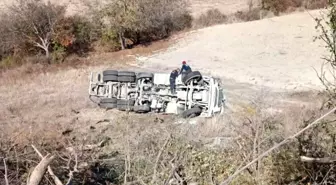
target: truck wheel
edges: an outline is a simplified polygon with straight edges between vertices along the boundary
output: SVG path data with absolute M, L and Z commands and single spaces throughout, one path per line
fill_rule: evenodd
M 150 107 L 147 105 L 137 105 L 139 106 L 134 106 L 134 111 L 138 113 L 145 113 L 150 112 Z
M 202 78 L 202 76 L 200 72 L 198 71 L 194 71 L 192 72 L 191 72 L 184 76 L 184 79 L 183 77 L 182 81 L 186 86 L 190 81 L 194 80 L 197 80 L 198 83 Z
M 135 106 L 127 105 L 120 105 L 118 104 L 117 106 L 118 110 L 123 111 L 128 111 L 126 110 L 133 111 L 134 107 Z
M 131 76 L 118 76 L 117 78 L 118 82 L 127 82 L 125 83 L 131 82 L 135 82 L 135 77 Z
M 107 70 L 103 71 L 103 82 L 110 82 L 108 81 L 116 82 L 118 81 L 118 77 L 117 74 L 118 76 L 118 71 L 112 70 Z
M 199 107 L 193 107 L 193 108 L 186 110 L 182 113 L 182 117 L 185 118 L 191 118 L 199 116 L 202 112 L 202 109 Z
M 108 75 L 113 75 L 117 76 L 118 75 L 118 71 L 114 70 L 106 70 L 104 71 L 103 72 L 103 76 Z
M 117 104 L 120 105 L 134 106 L 135 102 L 136 101 L 132 99 L 130 100 L 117 100 Z
M 135 101 L 136 100 L 118 100 L 117 103 L 117 108 L 122 111 L 130 110 L 132 111 L 134 107 Z
M 102 108 L 110 109 L 117 108 L 117 99 L 115 98 L 103 98 L 105 99 L 101 99 L 98 105 Z
M 126 71 L 119 71 L 118 74 L 118 76 L 123 76 L 134 77 L 135 79 L 135 75 L 136 76 L 134 72 Z
M 114 75 L 104 75 L 103 78 L 103 82 L 107 82 L 111 81 L 114 82 L 118 82 L 118 76 Z
M 152 73 L 138 73 L 137 75 L 137 79 L 147 78 L 152 79 L 154 78 L 154 74 Z

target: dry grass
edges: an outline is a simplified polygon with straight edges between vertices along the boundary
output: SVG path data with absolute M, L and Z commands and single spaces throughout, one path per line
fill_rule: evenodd
M 162 184 L 172 172 L 172 165 L 179 165 L 183 167 L 177 170 L 181 177 L 190 182 L 199 182 L 200 184 L 217 183 L 223 180 L 233 173 L 240 165 L 256 156 L 276 142 L 298 130 L 306 120 L 314 114 L 319 115 L 319 95 L 304 94 L 304 97 L 310 97 L 307 101 L 313 103 L 302 106 L 284 101 L 282 105 L 274 105 L 275 100 L 269 98 L 267 94 L 260 94 L 250 103 L 241 107 L 238 111 L 225 116 L 212 119 L 199 119 L 196 125 L 192 125 L 185 121 L 181 124 L 176 117 L 159 115 L 138 115 L 123 113 L 116 111 L 105 111 L 98 108 L 89 101 L 87 94 L 89 72 L 107 67 L 126 68 L 125 60 L 133 57 L 127 55 L 146 54 L 158 49 L 165 49 L 168 42 L 158 42 L 150 47 L 139 47 L 135 49 L 114 53 L 91 55 L 87 60 L 91 64 L 99 59 L 104 66 L 79 66 L 75 68 L 55 65 L 52 69 L 37 65 L 26 66 L 2 72 L 0 82 L 0 110 L 1 114 L 0 121 L 0 155 L 9 155 L 11 145 L 20 148 L 20 160 L 35 160 L 26 151 L 27 146 L 34 143 L 51 152 L 58 152 L 59 148 L 63 148 L 75 144 L 82 145 L 95 143 L 106 137 L 110 138 L 108 144 L 101 148 L 90 153 L 89 158 L 81 158 L 81 162 L 104 164 L 108 163 L 110 169 L 121 165 L 121 170 L 116 172 L 119 176 L 116 181 L 120 184 L 124 181 L 124 160 L 132 166 L 128 170 L 126 181 L 138 181 L 148 183 L 153 179 L 158 184 Z M 233 184 L 255 184 L 260 181 L 271 185 L 277 177 L 287 175 L 286 170 L 296 168 L 288 164 L 295 164 L 296 146 L 289 146 L 288 153 L 294 155 L 285 155 L 280 164 L 273 160 L 283 156 L 273 155 L 259 162 L 259 166 L 255 166 L 235 180 Z M 292 96 L 293 100 L 301 103 L 303 94 Z M 282 112 L 270 112 L 270 110 L 282 108 Z M 170 138 L 167 147 L 163 144 Z M 15 171 L 15 165 L 11 165 L 11 170 Z M 32 167 L 33 163 L 28 163 L 28 167 Z M 156 178 L 152 177 L 156 170 Z M 71 130 L 70 134 L 64 133 Z
M 87 89 L 88 71 L 98 70 L 99 66 L 86 68 L 62 70 L 57 72 L 47 72 L 40 74 L 28 75 L 28 78 L 12 80 L 8 77 L 1 79 L 0 97 L 2 117 L 0 119 L 2 144 L 14 145 L 18 148 L 24 148 L 33 143 L 47 150 L 56 150 L 69 146 L 69 142 L 79 144 L 89 144 L 96 143 L 105 138 L 111 138 L 107 145 L 91 154 L 92 161 L 102 161 L 112 159 L 118 160 L 109 164 L 114 164 L 126 156 L 126 161 L 132 164 L 128 174 L 128 181 L 134 181 L 141 179 L 145 182 L 151 181 L 153 175 L 154 167 L 157 171 L 156 182 L 160 184 L 169 177 L 171 168 L 169 161 L 176 156 L 180 158 L 173 164 L 184 166 L 180 171 L 183 178 L 189 179 L 188 182 L 210 182 L 209 176 L 213 176 L 213 181 L 219 182 L 226 178 L 240 165 L 242 161 L 251 159 L 248 155 L 254 146 L 250 139 L 255 136 L 253 129 L 267 127 L 258 137 L 268 139 L 260 150 L 264 150 L 275 141 L 297 130 L 302 122 L 306 117 L 307 110 L 315 110 L 316 107 L 307 107 L 301 110 L 296 107 L 289 108 L 281 113 L 271 114 L 265 110 L 272 107 L 272 101 L 264 102 L 267 95 L 263 94 L 256 98 L 254 102 L 245 106 L 239 112 L 212 119 L 198 119 L 196 126 L 183 121 L 182 125 L 176 117 L 160 115 L 139 115 L 123 113 L 118 111 L 105 111 L 98 108 L 88 100 Z M 253 184 L 253 179 L 245 174 L 237 179 L 236 183 Z M 159 159 L 160 165 L 156 168 L 155 162 L 160 151 L 169 135 L 171 138 L 168 145 L 164 149 Z M 266 178 L 267 169 L 261 169 L 260 175 Z M 116 152 L 120 153 L 114 157 L 107 154 Z M 89 162 L 84 156 L 80 162 Z M 70 134 L 63 134 L 66 130 L 71 130 Z M 248 124 L 247 119 L 252 119 L 252 123 Z M 192 162 L 197 166 L 191 166 Z M 98 122 L 102 120 L 108 121 Z M 119 181 L 123 181 L 122 177 Z

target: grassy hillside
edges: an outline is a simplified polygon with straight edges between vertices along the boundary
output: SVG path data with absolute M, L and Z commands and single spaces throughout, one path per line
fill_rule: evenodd
M 116 52 L 102 52 L 98 49 L 94 52 L 88 52 L 80 57 L 69 56 L 69 61 L 51 64 L 41 62 L 37 56 L 29 56 L 27 60 L 33 58 L 33 62 L 26 62 L 19 66 L 0 70 L 0 185 L 25 184 L 31 175 L 34 168 L 41 160 L 41 156 L 54 157 L 49 166 L 64 185 L 70 178 L 73 185 L 108 185 L 115 184 L 131 185 L 179 184 L 194 185 L 219 184 L 230 177 L 238 170 L 278 143 L 299 131 L 328 111 L 324 104 L 328 100 L 324 94 L 314 90 L 320 88 L 312 66 L 318 68 L 326 51 L 321 42 L 313 42 L 313 37 L 316 33 L 314 20 L 311 15 L 316 16 L 320 11 L 313 11 L 254 21 L 250 22 L 213 26 L 188 32 L 183 31 L 176 33 L 170 37 L 152 44 Z M 200 70 L 202 74 L 211 75 L 220 80 L 228 99 L 228 107 L 223 115 L 207 119 L 198 118 L 184 119 L 174 115 L 154 114 L 137 114 L 115 110 L 103 110 L 88 98 L 88 79 L 90 72 L 108 69 L 160 72 L 169 72 L 180 65 L 181 60 L 187 60 L 193 70 Z M 234 178 L 230 185 L 289 184 L 335 184 L 334 156 L 335 152 L 335 115 L 320 121 L 318 126 L 309 130 L 301 135 L 290 139 L 288 144 L 258 160 Z M 195 2 L 193 9 L 198 13 L 212 7 L 221 8 L 218 4 Z M 54 185 L 55 177 L 49 168 L 47 173 L 42 172 L 42 184 Z M 68 32 L 69 22 L 65 21 L 60 33 L 75 33 L 79 35 L 84 32 Z M 210 19 L 227 18 L 216 11 L 210 11 Z M 10 52 L 4 54 L 22 54 L 9 46 Z M 36 45 L 30 46 L 21 52 L 37 52 L 31 49 Z M 312 159 L 314 165 L 300 159 Z M 8 28 L 21 28 L 21 23 Z M 50 51 L 57 53 L 59 47 L 55 47 Z M 15 34 L 14 43 L 21 41 Z M 16 22 L 13 15 L 8 23 Z M 328 163 L 319 164 L 320 158 Z M 3 61 L 10 61 L 11 57 L 5 57 Z M 19 31 L 25 31 L 31 28 L 30 23 L 27 28 Z M 250 17 L 248 13 L 238 16 Z M 14 44 L 14 48 L 23 46 Z M 27 32 L 35 37 L 34 32 Z M 53 37 L 58 42 L 60 37 Z M 217 20 L 216 24 L 224 23 Z M 243 2 L 238 8 L 243 8 Z

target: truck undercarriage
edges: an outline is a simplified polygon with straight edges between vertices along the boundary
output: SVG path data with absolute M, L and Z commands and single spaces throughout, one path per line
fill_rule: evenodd
M 201 75 L 200 71 L 194 71 L 187 74 L 179 75 L 176 80 L 176 93 L 172 94 L 170 91 L 169 73 L 138 73 L 126 71 L 105 70 L 97 73 L 91 73 L 89 92 L 90 98 L 94 97 L 98 98 L 97 104 L 102 108 L 109 109 L 118 109 L 122 111 L 133 111 L 137 113 L 146 113 L 151 112 L 173 114 L 177 114 L 181 115 L 185 118 L 198 116 L 205 117 L 210 117 L 217 113 L 221 113 L 224 109 L 225 97 L 222 89 L 221 89 L 217 80 L 211 77 Z

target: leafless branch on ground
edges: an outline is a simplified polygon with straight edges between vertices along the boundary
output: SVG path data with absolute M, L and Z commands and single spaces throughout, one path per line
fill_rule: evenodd
M 328 158 L 330 157 L 322 158 L 313 158 L 305 156 L 301 156 L 300 159 L 302 162 L 313 163 L 322 163 L 326 164 L 330 163 L 334 163 L 336 162 L 336 158 Z
M 48 171 L 50 175 L 54 181 L 56 185 L 63 185 L 63 184 L 60 180 L 54 173 L 51 167 L 48 165 Z M 35 151 L 40 157 L 42 159 L 44 158 L 40 151 L 33 145 L 32 146 L 32 147 Z
M 5 173 L 4 176 L 6 185 L 9 185 L 8 176 L 8 171 L 5 157 L 3 160 Z
M 44 157 L 43 157 L 39 164 L 35 167 L 30 177 L 29 178 L 27 185 L 39 185 L 42 180 L 43 177 L 45 173 L 46 172 L 49 165 L 55 158 L 56 157 L 50 154 L 48 154 Z

